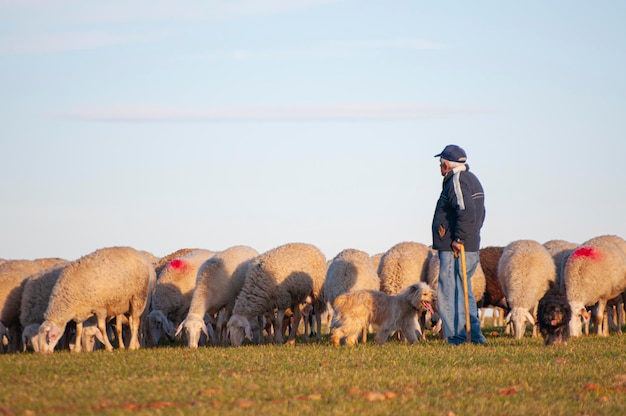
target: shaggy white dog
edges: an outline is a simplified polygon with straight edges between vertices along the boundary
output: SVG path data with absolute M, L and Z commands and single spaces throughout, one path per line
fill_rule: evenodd
M 423 282 L 418 282 L 409 286 L 400 294 L 391 296 L 381 291 L 369 290 L 361 290 L 344 294 L 337 297 L 333 305 L 337 314 L 334 320 L 332 337 L 333 345 L 338 347 L 344 337 L 346 345 L 351 346 L 356 343 L 363 328 L 370 324 L 377 326 L 375 341 L 379 344 L 383 344 L 393 332 L 400 330 L 407 341 L 411 344 L 417 342 L 416 314 L 429 310 L 432 314 L 433 291 L 429 285 Z

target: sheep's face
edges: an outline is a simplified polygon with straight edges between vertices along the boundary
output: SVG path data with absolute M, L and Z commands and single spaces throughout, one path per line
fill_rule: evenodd
M 575 302 L 571 302 L 570 306 L 572 313 L 571 318 L 569 322 L 570 336 L 574 336 L 574 337 L 582 335 L 582 323 L 588 323 L 590 318 L 588 312 L 582 303 Z
M 513 308 L 509 314 L 506 319 L 507 324 L 512 321 L 513 327 L 514 337 L 517 339 L 522 339 L 526 330 L 527 323 L 535 326 L 535 321 L 533 317 L 527 309 L 521 308 Z
M 239 315 L 232 315 L 227 324 L 227 331 L 228 337 L 232 346 L 242 346 L 245 336 L 249 338 L 247 339 L 254 340 L 250 323 L 246 317 Z
M 39 331 L 40 353 L 52 353 L 55 347 L 59 341 L 63 334 L 65 329 L 65 324 L 62 327 L 48 321 L 45 321 L 40 327 Z
M 174 340 L 174 329 L 173 325 L 167 318 L 162 311 L 158 310 L 152 310 L 148 316 L 148 322 L 150 334 L 150 340 L 154 346 L 158 345 L 159 341 L 164 334 L 172 341 Z
M 181 324 L 177 333 L 178 335 L 183 329 L 187 339 L 187 343 L 189 348 L 198 348 L 200 343 L 201 335 L 204 334 L 206 338 L 204 339 L 209 339 L 209 334 L 204 320 L 200 317 L 192 315 L 187 317 Z

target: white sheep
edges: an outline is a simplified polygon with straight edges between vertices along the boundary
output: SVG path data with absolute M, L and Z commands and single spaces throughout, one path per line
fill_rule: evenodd
M 350 248 L 342 251 L 333 258 L 327 270 L 323 287 L 323 298 L 326 305 L 329 321 L 334 314 L 332 305 L 337 297 L 345 293 L 352 292 L 363 289 L 379 291 L 381 283 L 371 258 L 366 252 L 359 250 Z M 366 341 L 367 327 L 364 327 L 362 336 L 363 343 Z
M 217 333 L 217 342 L 226 343 L 226 330 L 225 325 L 231 314 L 237 297 L 243 285 L 247 271 L 253 259 L 258 255 L 257 251 L 250 247 L 241 245 L 229 248 L 215 255 L 204 262 L 199 268 L 194 292 L 186 318 L 179 325 L 175 335 L 178 336 L 184 329 L 189 348 L 197 348 L 201 332 L 211 339 L 210 327 L 205 324 L 205 315 L 214 316 L 217 312 L 222 314 L 218 316 Z
M 626 290 L 626 242 L 620 237 L 613 235 L 603 235 L 591 239 L 584 243 L 570 254 L 566 262 L 564 270 L 564 279 L 567 297 L 572 311 L 572 316 L 570 322 L 570 336 L 581 336 L 581 323 L 586 310 L 585 306 L 597 304 L 595 308 L 595 327 L 598 335 L 608 335 L 603 326 L 604 311 L 608 300 L 614 298 Z
M 41 271 L 43 267 L 37 261 L 31 260 L 10 260 L 0 264 L 0 321 L 3 325 L 4 329 L 4 335 L 7 339 L 7 352 L 15 352 L 21 350 L 21 339 L 20 308 L 22 294 L 25 281 L 28 277 Z
M 23 350 L 25 351 L 28 343 L 30 343 L 35 351 L 39 353 L 39 347 L 40 343 L 38 338 L 40 325 L 44 320 L 44 315 L 47 308 L 52 291 L 65 267 L 71 263 L 68 262 L 62 262 L 39 272 L 27 278 L 24 283 L 21 300 L 20 322 L 22 329 Z
M 106 335 L 106 318 L 128 314 L 128 318 L 131 335 L 128 349 L 134 350 L 140 347 L 139 330 L 153 291 L 156 278 L 155 270 L 152 265 L 142 253 L 130 247 L 111 247 L 97 250 L 72 262 L 64 269 L 54 288 L 41 326 L 39 335 L 42 342 L 42 352 L 51 353 L 62 334 L 68 322 L 72 320 L 77 323 L 77 339 L 81 338 L 82 322 L 96 314 L 99 330 Z M 107 337 L 104 337 L 106 351 L 112 351 L 113 348 Z
M 174 340 L 174 330 L 184 319 L 188 313 L 195 287 L 199 268 L 205 261 L 213 256 L 215 252 L 210 250 L 196 249 L 173 259 L 163 267 L 157 276 L 157 280 L 148 318 L 148 345 L 157 346 L 161 337 L 165 334 L 169 339 Z
M 260 342 L 261 319 L 268 312 L 273 318 L 275 308 L 277 312 L 275 320 L 275 341 L 280 344 L 283 340 L 283 320 L 287 309 L 291 308 L 294 314 L 294 321 L 299 323 L 300 307 L 310 295 L 314 306 L 319 302 L 326 272 L 326 260 L 322 252 L 314 245 L 302 243 L 290 243 L 275 248 L 264 253 L 255 258 L 248 270 L 242 290 L 236 300 L 232 315 L 227 325 L 231 345 L 238 346 L 242 344 L 245 335 L 254 342 Z M 321 315 L 316 311 L 318 341 L 321 337 Z M 295 342 L 296 330 L 289 334 L 288 344 Z
M 527 320 L 533 327 L 533 336 L 538 336 L 535 323 L 535 315 L 539 301 L 549 289 L 550 282 L 556 282 L 556 270 L 553 258 L 545 247 L 539 242 L 532 240 L 517 240 L 509 244 L 504 248 L 498 264 L 498 274 L 510 311 L 505 319 L 506 323 L 512 322 L 514 337 L 519 340 L 523 337 Z

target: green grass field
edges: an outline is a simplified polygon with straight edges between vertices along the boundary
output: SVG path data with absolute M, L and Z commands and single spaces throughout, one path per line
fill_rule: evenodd
M 393 341 L 379 347 L 372 342 L 354 347 L 333 348 L 326 335 L 322 344 L 298 342 L 295 347 L 267 345 L 235 348 L 207 347 L 192 350 L 179 345 L 134 351 L 97 352 L 77 354 L 58 352 L 48 356 L 30 353 L 0 354 L 0 415 L 79 414 L 115 415 L 120 414 L 209 414 L 232 415 L 254 414 L 269 415 L 334 414 L 513 415 L 626 415 L 626 335 L 614 334 L 607 338 L 592 336 L 571 339 L 567 346 L 545 347 L 541 339 L 527 337 L 519 341 L 502 334 L 501 329 L 485 328 L 488 347 L 468 345 L 453 347 L 433 338 L 412 346 Z

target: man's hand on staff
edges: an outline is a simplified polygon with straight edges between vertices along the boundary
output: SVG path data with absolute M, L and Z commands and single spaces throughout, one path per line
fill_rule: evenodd
M 463 243 L 459 242 L 456 240 L 452 242 L 452 248 L 456 257 L 458 257 L 459 254 L 463 245 Z

